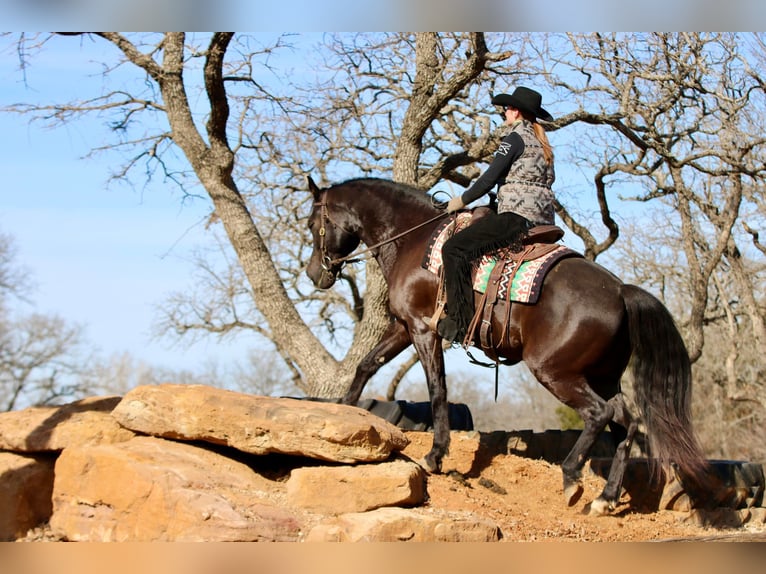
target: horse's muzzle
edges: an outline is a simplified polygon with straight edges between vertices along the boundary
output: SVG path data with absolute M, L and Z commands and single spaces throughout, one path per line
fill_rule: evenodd
M 316 263 L 313 259 L 309 264 L 307 270 L 307 274 L 317 288 L 325 290 L 333 286 L 337 279 L 338 274 L 340 270 L 337 266 L 333 266 L 329 257 L 325 257 L 320 263 Z
M 322 268 L 322 272 L 321 273 L 318 281 L 315 281 L 315 285 L 319 288 L 324 290 L 328 289 L 333 286 L 337 279 L 337 271 L 330 270 Z

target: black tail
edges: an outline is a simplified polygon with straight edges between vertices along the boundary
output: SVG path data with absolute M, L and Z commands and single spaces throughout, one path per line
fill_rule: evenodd
M 632 285 L 622 285 L 621 292 L 627 313 L 632 352 L 631 364 L 636 402 L 645 425 L 649 446 L 649 456 L 656 460 L 668 477 L 672 464 L 676 468 L 687 492 L 693 500 L 702 501 L 717 497 L 720 492 L 720 485 L 705 458 L 693 430 L 691 419 L 691 368 L 687 350 L 672 317 L 664 305 L 647 291 Z

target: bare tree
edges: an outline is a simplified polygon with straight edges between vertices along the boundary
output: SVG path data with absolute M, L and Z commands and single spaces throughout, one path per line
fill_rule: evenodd
M 570 162 L 591 174 L 598 215 L 590 217 L 579 209 L 577 197 L 562 197 L 558 212 L 565 224 L 583 240 L 586 255 L 594 259 L 610 250 L 604 259 L 627 280 L 652 288 L 666 301 L 681 325 L 695 369 L 695 410 L 701 431 L 711 446 L 711 455 L 741 452 L 746 434 L 762 437 L 766 413 L 766 390 L 763 385 L 764 323 L 763 247 L 759 241 L 759 231 L 765 224 L 763 204 L 766 140 L 763 115 L 765 83 L 759 74 L 766 54 L 762 35 L 746 34 L 660 33 L 656 34 L 588 34 L 553 37 L 541 52 L 540 69 L 571 111 L 561 115 L 553 128 L 581 135 L 565 151 Z M 632 201 L 636 207 L 626 210 L 626 201 Z
M 333 82 L 322 79 L 315 85 L 296 84 L 287 78 L 282 80 L 289 88 L 288 95 L 238 94 L 243 109 L 254 110 L 265 102 L 277 112 L 270 117 L 258 116 L 259 131 L 243 140 L 240 150 L 255 153 L 242 181 L 259 229 L 263 229 L 273 253 L 281 274 L 300 308 L 314 310 L 318 320 L 311 323 L 341 346 L 343 371 L 348 378 L 362 357 L 376 343 L 388 323 L 386 287 L 374 261 L 370 259 L 363 270 L 347 266 L 342 275 L 347 289 L 318 295 L 302 276 L 310 244 L 303 221 L 308 195 L 290 194 L 283 181 L 295 181 L 295 191 L 303 184 L 303 176 L 310 171 L 326 182 L 336 178 L 333 173 L 380 175 L 393 174 L 393 178 L 427 189 L 441 178 L 471 180 L 457 171 L 459 167 L 468 166 L 490 153 L 489 131 L 486 116 L 482 122 L 471 122 L 472 129 L 448 146 L 445 126 L 466 123 L 477 116 L 476 102 L 458 104 L 467 98 L 475 100 L 477 78 L 490 63 L 510 57 L 508 52 L 489 52 L 481 34 L 439 36 L 431 34 L 406 35 L 388 34 L 368 36 L 335 36 L 327 39 L 324 66 Z M 291 366 L 296 383 L 301 384 L 301 370 Z M 426 156 L 440 158 L 427 170 Z M 347 378 L 332 391 L 344 388 L 351 379 Z M 278 343 L 277 348 L 290 365 L 289 353 L 282 352 Z M 483 128 L 480 138 L 473 130 Z M 315 394 L 326 392 L 313 388 Z
M 31 280 L 29 272 L 17 263 L 15 246 L 10 236 L 2 234 L 0 238 L 0 410 L 11 410 L 32 405 L 55 403 L 78 396 L 88 390 L 83 386 L 80 374 L 87 365 L 87 359 L 82 352 L 82 327 L 71 325 L 59 317 L 37 313 L 23 314 L 11 304 L 14 298 L 22 302 L 31 301 Z
M 388 320 L 384 286 L 378 273 L 346 275 L 353 296 L 353 316 L 348 325 L 353 334 L 342 360 L 334 357 L 302 318 L 298 309 L 321 313 L 327 301 L 294 301 L 285 285 L 301 289 L 300 266 L 286 264 L 281 250 L 294 250 L 284 229 L 286 218 L 297 235 L 298 263 L 305 261 L 306 230 L 301 228 L 301 207 L 308 197 L 283 199 L 302 186 L 306 173 L 330 175 L 332 170 L 368 163 L 367 168 L 425 188 L 446 176 L 458 177 L 459 169 L 486 155 L 488 150 L 472 143 L 470 155 L 456 145 L 445 151 L 432 145 L 447 123 L 460 123 L 461 116 L 476 114 L 475 107 L 457 105 L 476 97 L 479 80 L 490 64 L 510 57 L 511 52 L 488 50 L 483 34 L 429 34 L 358 37 L 356 50 L 339 37 L 333 40 L 333 65 L 344 68 L 347 84 L 335 78 L 321 90 L 287 84 L 292 92 L 280 95 L 260 81 L 257 72 L 270 74 L 268 56 L 290 40 L 282 37 L 274 45 L 254 47 L 254 40 L 222 32 L 194 38 L 181 33 L 129 37 L 111 32 L 88 35 L 83 41 L 99 40 L 115 49 L 118 62 L 107 66 L 105 74 L 132 65 L 142 82 L 132 94 L 124 88 L 75 102 L 45 106 L 15 106 L 12 110 L 34 114 L 55 125 L 89 113 L 109 113 L 122 147 L 133 150 L 133 156 L 115 175 L 125 177 L 138 167 L 172 178 L 190 190 L 190 174 L 169 161 L 174 148 L 180 151 L 212 203 L 211 224 L 221 224 L 241 269 L 255 312 L 249 324 L 204 322 L 212 315 L 197 302 L 165 318 L 165 324 L 187 332 L 201 328 L 221 331 L 258 324 L 300 379 L 303 391 L 316 396 L 341 395 L 361 357 L 375 344 Z M 202 90 L 204 122 L 199 117 L 188 92 L 194 88 Z M 25 37 L 19 50 L 26 66 L 36 46 Z M 432 162 L 432 167 L 422 173 L 418 166 Z M 372 48 L 390 46 L 387 52 Z M 398 66 L 385 68 L 384 61 Z
M 703 352 L 693 367 L 694 388 L 693 401 L 695 427 L 710 458 L 738 458 L 760 460 L 763 456 L 763 432 L 766 415 L 763 406 L 763 361 L 753 342 L 753 335 L 747 316 L 740 307 L 733 276 L 725 264 L 713 274 L 705 330 L 706 341 Z M 609 253 L 610 265 L 622 274 L 660 294 L 676 316 L 682 316 L 687 308 L 688 294 L 688 280 L 682 251 L 678 251 L 678 242 L 669 214 L 658 210 L 651 217 L 655 224 L 650 230 L 641 225 L 625 225 L 620 240 Z M 754 290 L 762 301 L 763 284 Z M 760 267 L 748 261 L 750 268 Z
M 672 34 L 344 34 L 324 36 L 314 50 L 298 52 L 301 58 L 311 58 L 312 77 L 275 63 L 276 54 L 291 50 L 292 37 L 284 36 L 262 45 L 261 38 L 223 34 L 192 36 L 169 34 L 126 37 L 118 34 L 83 35 L 81 41 L 101 41 L 115 53 L 105 56 L 105 82 L 113 70 L 133 70 L 138 83 L 88 99 L 50 106 L 14 107 L 56 125 L 87 113 L 107 114 L 118 139 L 113 145 L 132 151 L 131 159 L 114 176 L 158 174 L 178 182 L 187 194 L 200 185 L 212 203 L 210 226 L 219 234 L 220 264 L 199 259 L 198 291 L 180 295 L 162 307 L 162 332 L 232 335 L 249 329 L 270 340 L 304 393 L 316 395 L 341 395 L 357 364 L 386 326 L 385 291 L 373 265 L 345 267 L 342 287 L 320 295 L 302 277 L 309 245 L 304 223 L 309 197 L 302 192 L 306 173 L 324 184 L 359 175 L 382 175 L 429 190 L 444 182 L 465 187 L 478 173 L 499 135 L 487 113 L 489 96 L 516 82 L 530 82 L 557 96 L 558 119 L 547 126 L 562 143 L 556 147 L 557 165 L 574 164 L 590 177 L 591 185 L 573 189 L 596 205 L 595 219 L 582 210 L 578 196 L 560 193 L 558 211 L 565 226 L 582 240 L 587 258 L 607 257 L 621 244 L 624 278 L 655 288 L 679 318 L 693 360 L 702 361 L 706 332 L 727 333 L 727 393 L 763 405 L 763 388 L 734 341 L 750 337 L 762 357 L 764 348 L 763 247 L 758 237 L 763 224 L 764 83 L 759 75 L 765 56 L 761 35 L 676 33 Z M 25 65 L 34 56 L 35 42 L 26 37 L 19 52 Z M 189 166 L 172 158 L 179 149 Z M 636 233 L 627 236 L 623 230 L 632 222 Z M 558 180 L 559 190 L 574 184 Z
M 748 71 L 748 54 L 743 53 L 738 34 L 676 34 L 598 34 L 568 37 L 572 52 L 556 62 L 568 66 L 570 73 L 551 75 L 551 82 L 581 103 L 578 109 L 560 119 L 559 127 L 579 122 L 610 128 L 598 143 L 601 153 L 584 145 L 579 158 L 596 167 L 595 182 L 603 217 L 612 239 L 619 233 L 604 201 L 605 174 L 626 176 L 643 189 L 632 196 L 637 202 L 661 202 L 675 217 L 673 223 L 680 233 L 678 241 L 686 257 L 690 310 L 686 318 L 687 342 L 693 361 L 700 356 L 704 340 L 703 330 L 712 274 L 739 240 L 733 233 L 736 222 L 760 200 L 765 167 L 760 158 L 766 143 L 759 126 L 764 90 Z M 585 237 L 586 249 L 597 255 L 603 249 Z
M 11 236 L 0 232 L 0 311 L 5 312 L 8 300 L 12 298 L 25 299 L 32 287 L 29 271 L 22 267 L 17 260 L 18 256 L 15 244 Z

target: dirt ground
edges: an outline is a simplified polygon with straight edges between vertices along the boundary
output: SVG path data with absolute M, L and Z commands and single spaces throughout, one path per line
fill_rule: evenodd
M 587 505 L 600 494 L 605 481 L 586 467 L 583 483 L 585 491 L 579 501 L 571 507 L 566 505 L 563 495 L 561 468 L 543 460 L 501 454 L 480 457 L 475 437 L 453 433 L 450 453 L 444 460 L 442 473 L 427 476 L 427 500 L 423 508 L 455 512 L 469 512 L 478 517 L 489 519 L 499 526 L 503 542 L 539 541 L 618 542 L 663 541 L 766 541 L 766 523 L 748 524 L 734 528 L 702 526 L 690 512 L 646 510 L 631 501 L 630 494 L 624 493 L 619 506 L 608 516 L 590 516 Z M 417 462 L 431 448 L 433 434 L 424 432 L 407 432 L 411 444 L 400 454 Z M 274 473 L 280 477 L 272 483 L 274 488 L 268 495 L 277 503 L 284 502 L 284 490 L 289 471 L 283 468 Z M 58 541 L 45 526 L 31 530 L 21 541 Z M 317 523 L 322 516 L 313 516 L 310 520 Z
M 592 516 L 588 514 L 588 504 L 600 494 L 605 481 L 589 470 L 584 473 L 585 492 L 576 505 L 567 507 L 563 495 L 561 467 L 542 460 L 529 459 L 511 455 L 496 455 L 476 465 L 474 452 L 453 438 L 451 451 L 443 466 L 444 474 L 428 476 L 429 507 L 454 511 L 468 511 L 493 520 L 500 526 L 503 541 L 575 541 L 608 542 L 689 540 L 751 540 L 766 541 L 766 526 L 749 524 L 738 528 L 701 527 L 689 512 L 640 510 L 632 507 L 629 494 L 623 494 L 620 505 L 609 516 Z M 432 438 L 427 433 L 408 433 L 411 443 L 406 452 L 414 457 L 429 450 Z

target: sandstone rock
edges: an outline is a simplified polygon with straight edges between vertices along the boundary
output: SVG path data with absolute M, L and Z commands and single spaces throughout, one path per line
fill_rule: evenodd
M 750 521 L 754 524 L 766 524 L 766 508 L 762 507 L 754 507 L 750 509 L 751 516 Z
M 125 441 L 133 437 L 134 433 L 120 426 L 110 413 L 120 401 L 121 397 L 93 397 L 60 406 L 38 407 L 15 411 L 0 413 L 0 449 L 22 452 L 58 451 L 71 445 L 90 445 Z
M 292 513 L 275 505 L 267 496 L 268 486 L 265 479 L 244 464 L 196 446 L 149 437 L 136 437 L 128 442 L 84 448 L 71 447 L 64 450 L 57 461 L 53 498 L 53 513 L 50 524 L 54 534 L 73 541 L 291 541 L 298 538 L 300 525 Z
M 475 431 L 451 431 L 451 439 L 449 451 L 442 462 L 442 472 L 446 473 L 454 470 L 462 474 L 469 474 L 479 462 L 482 455 L 481 451 L 480 434 Z M 402 454 L 414 460 L 421 460 L 430 450 L 433 443 L 433 432 L 420 432 L 411 431 L 406 434 L 410 442 L 402 451 Z
M 230 446 L 244 452 L 256 454 L 281 453 L 346 463 L 386 460 L 392 452 L 404 448 L 409 440 L 400 429 L 365 410 L 350 406 L 293 399 L 254 396 L 197 385 L 163 385 L 137 387 L 128 393 L 114 410 L 113 415 L 124 426 L 138 432 L 174 439 L 199 440 Z
M 317 542 L 395 542 L 402 541 L 425 542 L 487 542 L 500 540 L 500 532 L 497 525 L 487 520 L 472 518 L 468 513 L 428 513 L 420 510 L 397 508 L 381 508 L 370 512 L 345 514 L 321 523 L 310 530 L 306 537 L 306 541 Z
M 340 514 L 354 512 L 361 512 L 387 506 L 411 506 L 421 504 L 425 498 L 425 474 L 421 467 L 414 463 L 402 460 L 383 463 L 353 466 L 323 467 L 304 467 L 293 470 L 287 484 L 287 497 L 289 505 L 303 508 L 318 513 Z
M 7 541 L 23 536 L 29 529 L 47 521 L 51 514 L 51 495 L 54 479 L 54 457 L 42 455 L 36 456 L 23 455 L 7 452 L 0 452 L 0 540 Z

